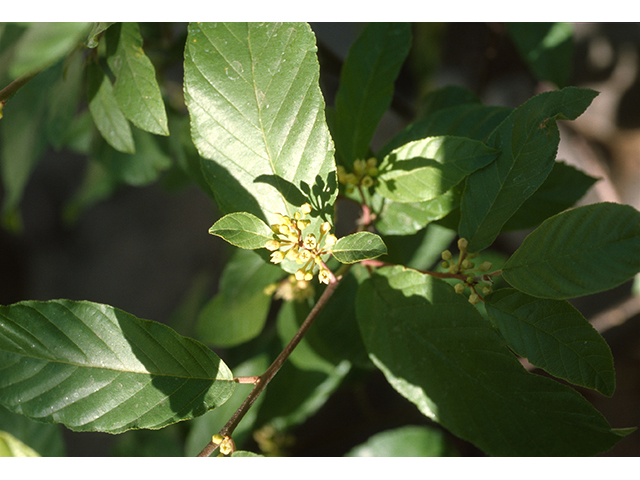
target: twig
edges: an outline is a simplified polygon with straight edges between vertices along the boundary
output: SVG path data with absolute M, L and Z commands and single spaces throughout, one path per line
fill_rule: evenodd
M 301 340 L 320 312 L 324 307 L 337 288 L 343 276 L 341 274 L 330 282 L 315 305 L 290 342 L 263 374 L 258 377 L 235 377 L 238 379 L 251 378 L 256 380 L 253 382 L 237 382 L 240 383 L 255 383 L 254 388 L 224 427 L 220 430 L 219 434 L 223 436 L 231 436 L 237 426 L 252 405 L 280 369 L 286 360 Z M 219 447 L 212 441 L 196 456 L 201 457 L 208 457 Z

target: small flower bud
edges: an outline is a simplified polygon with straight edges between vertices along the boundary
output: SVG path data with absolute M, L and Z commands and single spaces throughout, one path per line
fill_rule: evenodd
M 472 293 L 469 297 L 469 302 L 473 305 L 477 304 L 480 300 L 480 298 L 476 293 Z
M 274 240 L 270 240 L 266 242 L 265 247 L 267 249 L 272 252 L 277 250 L 279 249 L 281 245 L 279 241 Z
M 329 248 L 333 247 L 336 243 L 337 242 L 337 238 L 334 234 L 330 234 L 326 237 L 325 242 L 325 248 Z
M 271 263 L 278 264 L 282 262 L 284 260 L 285 256 L 284 252 L 280 251 L 276 251 L 271 254 L 271 260 L 270 258 Z
M 308 203 L 304 203 L 300 208 L 301 213 L 304 215 L 308 215 L 311 211 L 311 205 Z
M 229 455 L 233 453 L 235 450 L 235 445 L 233 441 L 230 437 L 226 436 L 220 445 L 220 452 L 225 455 Z
M 442 268 L 447 269 L 450 267 L 450 263 L 447 261 L 443 261 L 441 264 Z
M 477 269 L 483 272 L 489 271 L 492 267 L 492 263 L 487 261 L 484 261 Z
M 463 270 L 466 270 L 474 267 L 474 263 L 466 259 L 464 259 L 461 265 Z
M 368 175 L 367 175 L 362 179 L 361 184 L 364 188 L 368 188 L 372 186 L 373 186 L 374 182 L 372 178 Z
M 325 222 L 321 225 L 321 229 L 320 229 L 322 234 L 327 234 L 331 229 L 331 225 L 329 222 Z
M 217 445 L 219 445 L 223 440 L 224 442 L 224 436 L 223 436 L 219 434 L 216 434 L 212 436 L 212 442 Z
M 296 280 L 301 281 L 305 279 L 305 273 L 306 273 L 303 269 L 299 269 L 295 272 L 295 276 Z
M 452 259 L 452 255 L 450 251 L 448 250 L 444 250 L 441 255 L 443 260 L 450 260 Z
M 459 294 L 463 293 L 466 287 L 464 283 L 457 283 L 454 287 L 455 292 Z
M 469 285 L 471 285 L 475 283 L 475 278 L 471 276 L 469 276 L 468 278 L 467 276 L 466 283 Z
M 492 290 L 491 286 L 484 286 L 482 289 L 482 293 L 485 295 L 491 294 Z
M 458 245 L 459 250 L 465 252 L 468 246 L 468 242 L 466 239 L 462 238 L 460 238 L 457 243 Z
M 449 272 L 453 274 L 457 274 L 459 272 L 459 268 L 458 265 L 454 264 L 449 267 Z

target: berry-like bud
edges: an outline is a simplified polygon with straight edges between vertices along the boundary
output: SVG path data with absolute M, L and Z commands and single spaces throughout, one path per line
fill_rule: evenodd
M 457 283 L 454 287 L 455 292 L 459 294 L 463 293 L 466 287 L 465 288 L 465 284 L 461 283 Z
M 450 263 L 446 261 L 443 261 L 441 264 L 442 268 L 447 269 L 450 267 Z
M 219 434 L 216 434 L 212 436 L 212 442 L 217 445 L 219 445 L 225 439 L 224 436 L 223 436 Z
M 492 267 L 492 263 L 487 261 L 484 261 L 477 269 L 483 272 L 489 271 Z
M 443 260 L 450 260 L 452 259 L 452 255 L 450 251 L 448 250 L 444 250 L 441 255 Z
M 334 246 L 335 245 L 337 241 L 337 237 L 335 235 L 331 234 L 330 234 L 326 237 L 325 242 L 325 246 L 326 248 L 330 248 Z
M 468 278 L 467 276 L 466 283 L 469 285 L 471 285 L 475 283 L 475 278 L 471 276 L 469 276 Z
M 322 234 L 327 234 L 331 229 L 331 224 L 328 222 L 324 222 L 321 226 L 321 228 L 320 229 Z
M 308 203 L 304 203 L 300 208 L 301 213 L 304 215 L 308 215 L 311 211 L 311 205 Z
M 373 186 L 374 182 L 372 178 L 368 175 L 367 175 L 362 179 L 361 184 L 364 188 L 368 188 L 372 186 Z
M 459 272 L 459 268 L 458 265 L 454 264 L 449 267 L 449 272 L 453 274 L 457 274 Z
M 484 286 L 482 289 L 482 293 L 485 295 L 491 294 L 492 290 L 491 286 Z
M 279 241 L 274 240 L 270 240 L 266 242 L 265 247 L 267 249 L 272 252 L 277 250 L 279 249 L 281 245 Z
M 472 293 L 469 297 L 469 302 L 473 305 L 477 304 L 480 300 L 480 298 L 476 293 Z
M 457 243 L 460 250 L 461 251 L 465 252 L 468 246 L 468 242 L 466 239 L 462 238 L 460 238 Z
M 470 269 L 474 267 L 474 263 L 466 259 L 464 259 L 461 265 L 464 271 L 465 270 Z

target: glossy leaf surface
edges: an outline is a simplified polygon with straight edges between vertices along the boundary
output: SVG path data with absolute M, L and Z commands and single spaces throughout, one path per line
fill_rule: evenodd
M 218 220 L 209 230 L 210 234 L 219 236 L 231 244 L 238 247 L 246 249 L 256 249 L 265 247 L 266 242 L 273 239 L 273 231 L 261 220 L 252 214 L 244 212 L 235 212 L 227 215 Z
M 213 190 L 219 205 L 224 212 L 246 211 L 268 222 L 273 222 L 275 212 L 292 217 L 303 203 L 310 203 L 314 210 L 311 227 L 315 232 L 323 221 L 332 221 L 333 206 L 337 192 L 333 146 L 324 117 L 324 101 L 318 85 L 319 70 L 316 52 L 315 38 L 308 25 L 295 23 L 191 23 L 189 29 L 185 53 L 185 100 L 190 113 L 192 137 L 201 156 L 203 173 Z
M 496 128 L 487 141 L 488 145 L 501 151 L 497 160 L 469 176 L 461 203 L 460 236 L 469 240 L 469 251 L 480 251 L 491 245 L 508 219 L 515 213 L 525 200 L 537 190 L 547 177 L 553 167 L 559 140 L 559 134 L 555 119 L 575 119 L 587 108 L 597 93 L 592 90 L 568 87 L 562 90 L 542 93 L 532 98 L 516 109 Z
M 385 244 L 379 236 L 370 232 L 359 232 L 340 238 L 332 249 L 332 253 L 335 258 L 342 263 L 355 263 L 362 260 L 375 258 L 386 253 L 387 251 Z
M 124 22 L 110 27 L 107 32 L 107 60 L 111 70 L 115 76 L 114 93 L 119 106 L 124 114 L 134 125 L 143 130 L 160 135 L 169 135 L 167 119 L 164 104 L 155 73 L 155 69 L 151 62 L 142 49 L 143 42 L 137 22 Z
M 514 289 L 501 289 L 485 297 L 487 313 L 514 352 L 528 359 L 530 363 L 557 377 L 562 378 L 574 384 L 598 390 L 605 395 L 612 396 L 615 386 L 615 375 L 612 355 L 609 347 L 603 338 L 575 308 L 565 300 L 542 299 L 529 296 Z
M 440 280 L 400 267 L 380 269 L 361 285 L 357 298 L 356 311 L 365 344 L 372 360 L 396 390 L 416 405 L 422 413 L 437 421 L 454 434 L 471 442 L 490 455 L 543 456 L 592 455 L 610 449 L 626 432 L 612 431 L 605 418 L 574 390 L 550 379 L 529 373 L 524 369 L 493 328 L 463 296 L 456 294 L 451 286 Z
M 528 236 L 503 267 L 503 276 L 508 283 L 523 292 L 536 297 L 562 299 L 577 297 L 610 289 L 631 279 L 640 269 L 640 213 L 631 206 L 609 203 L 600 203 L 581 207 L 550 217 Z
M 386 198 L 400 202 L 424 202 L 440 196 L 459 183 L 468 175 L 494 161 L 499 152 L 477 141 L 462 137 L 441 136 L 427 138 L 408 143 L 390 153 L 380 165 L 379 184 L 377 191 Z
M 412 37 L 410 23 L 400 23 L 374 22 L 366 25 L 356 41 L 352 44 L 341 71 L 340 84 L 336 95 L 335 126 L 333 130 L 338 155 L 344 165 L 351 167 L 354 160 L 367 158 L 369 151 L 369 145 L 378 124 L 389 107 L 393 96 L 394 83 L 411 46 Z
M 234 389 L 231 371 L 214 353 L 198 342 L 181 336 L 162 324 L 137 318 L 125 312 L 105 305 L 67 300 L 45 302 L 28 301 L 0 308 L 0 403 L 10 410 L 41 422 L 61 423 L 73 430 L 116 433 L 139 428 L 155 429 L 200 415 L 226 401 Z

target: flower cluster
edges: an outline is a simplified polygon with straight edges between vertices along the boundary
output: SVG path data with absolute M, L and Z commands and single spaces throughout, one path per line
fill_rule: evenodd
M 442 267 L 448 270 L 450 274 L 466 276 L 465 282 L 456 284 L 454 288 L 457 293 L 463 293 L 468 286 L 472 291 L 469 297 L 469 303 L 475 304 L 482 300 L 476 290 L 476 287 L 480 281 L 487 283 L 482 286 L 481 292 L 485 295 L 489 294 L 492 290 L 491 286 L 492 280 L 489 275 L 483 274 L 490 270 L 492 266 L 491 262 L 484 262 L 476 267 L 473 261 L 478 255 L 478 253 L 467 253 L 468 241 L 462 237 L 458 241 L 458 247 L 460 251 L 460 256 L 458 262 L 453 262 L 451 253 L 448 249 L 442 252 Z M 476 273 L 484 273 L 480 276 L 473 276 L 474 271 Z
M 274 295 L 275 300 L 282 299 L 286 301 L 295 300 L 299 302 L 314 297 L 315 291 L 313 285 L 308 281 L 296 279 L 295 275 L 289 275 L 288 277 L 280 281 L 281 282 L 271 284 L 264 289 L 264 293 L 267 295 Z
M 353 173 L 348 173 L 343 166 L 338 166 L 337 169 L 338 178 L 339 182 L 352 188 L 359 185 L 366 188 L 371 187 L 375 182 L 374 178 L 378 175 L 377 161 L 375 157 L 373 157 L 366 160 L 360 159 L 353 161 Z
M 295 213 L 293 218 L 280 214 L 276 214 L 280 223 L 272 224 L 271 228 L 274 233 L 273 239 L 266 242 L 265 247 L 271 252 L 271 262 L 279 265 L 285 258 L 303 266 L 295 272 L 295 279 L 301 281 L 310 281 L 313 277 L 313 271 L 316 264 L 319 268 L 318 278 L 321 283 L 329 284 L 333 275 L 326 267 L 320 256 L 328 253 L 338 240 L 334 235 L 329 233 L 331 226 L 329 222 L 325 222 L 321 225 L 319 237 L 311 233 L 303 235 L 303 231 L 310 225 L 310 220 L 304 218 L 311 212 L 311 204 L 305 203 L 300 207 L 300 211 Z

